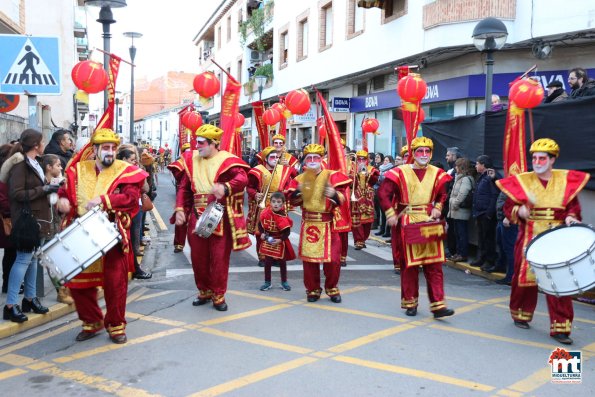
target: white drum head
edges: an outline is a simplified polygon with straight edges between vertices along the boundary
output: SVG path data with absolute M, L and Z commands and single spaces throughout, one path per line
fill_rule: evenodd
M 543 233 L 539 237 L 532 241 L 527 250 L 526 255 L 527 260 L 532 264 L 545 265 L 550 265 L 562 263 L 569 261 L 587 252 L 592 246 L 595 239 L 595 231 L 587 226 L 579 225 L 568 227 L 561 227 L 551 231 Z

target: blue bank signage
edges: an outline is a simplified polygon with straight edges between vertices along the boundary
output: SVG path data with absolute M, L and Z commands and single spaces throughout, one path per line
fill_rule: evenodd
M 350 98 L 342 97 L 333 97 L 332 100 L 332 107 L 331 111 L 334 112 L 347 112 L 348 114 L 350 107 Z
M 9 94 L 56 95 L 61 94 L 61 78 L 60 43 L 58 37 L 38 37 L 15 35 L 0 35 L 0 80 L 0 93 Z

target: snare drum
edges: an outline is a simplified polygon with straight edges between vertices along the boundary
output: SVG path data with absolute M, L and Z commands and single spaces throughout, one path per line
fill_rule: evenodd
M 590 226 L 583 224 L 575 224 L 570 226 L 562 225 L 542 233 L 532 240 L 526 249 L 526 258 L 536 277 L 537 283 L 540 289 L 549 294 L 559 296 L 567 296 L 585 292 L 595 286 L 595 230 Z
M 224 206 L 215 201 L 208 204 L 208 205 L 197 221 L 194 233 L 203 238 L 208 238 L 215 230 L 221 221 L 224 213 Z
M 41 247 L 37 254 L 41 265 L 48 269 L 52 282 L 56 285 L 63 285 L 94 263 L 98 259 L 103 256 L 115 245 L 119 242 L 122 238 L 114 223 L 110 222 L 106 214 L 97 207 L 95 207 L 81 217 L 74 220 L 72 224 Z

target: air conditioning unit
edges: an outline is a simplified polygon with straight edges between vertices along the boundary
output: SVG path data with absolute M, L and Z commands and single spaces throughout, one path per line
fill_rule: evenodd
M 250 61 L 253 62 L 257 62 L 262 60 L 262 53 L 258 51 L 254 50 L 253 49 L 250 53 Z

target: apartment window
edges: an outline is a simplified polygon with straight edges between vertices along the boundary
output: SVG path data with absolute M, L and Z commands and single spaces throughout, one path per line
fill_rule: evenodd
M 366 95 L 368 94 L 367 89 L 367 83 L 361 83 L 357 85 L 357 96 L 361 96 Z
M 238 33 L 239 31 L 241 23 L 242 25 L 243 19 L 243 10 L 240 8 L 238 11 Z
M 381 75 L 383 76 L 377 76 L 373 78 L 373 90 L 377 91 L 379 90 L 383 90 L 385 85 L 385 76 Z
M 218 26 L 217 29 L 217 48 L 220 49 L 221 47 L 221 26 Z
M 332 44 L 333 28 L 333 13 L 332 2 L 333 1 L 329 2 L 320 9 L 319 32 L 319 49 L 322 50 L 329 48 Z
M 238 60 L 237 67 L 237 79 L 240 84 L 242 81 L 242 60 Z
M 231 39 L 231 16 L 230 14 L 227 18 L 227 41 L 228 43 Z
M 308 48 L 309 26 L 307 18 L 298 22 L 298 34 L 297 41 L 298 45 L 297 60 L 299 61 L 306 58 L 308 55 Z
M 362 33 L 364 29 L 364 15 L 365 8 L 357 6 L 357 0 L 348 0 L 347 21 L 347 38 L 353 37 Z
M 279 67 L 280 69 L 287 66 L 288 58 L 288 43 L 289 45 L 288 36 L 288 31 L 286 30 L 281 32 L 279 38 L 280 38 L 279 43 L 280 46 L 279 51 Z
M 392 21 L 406 14 L 407 12 L 407 0 L 387 0 L 382 15 L 382 23 L 387 23 Z

